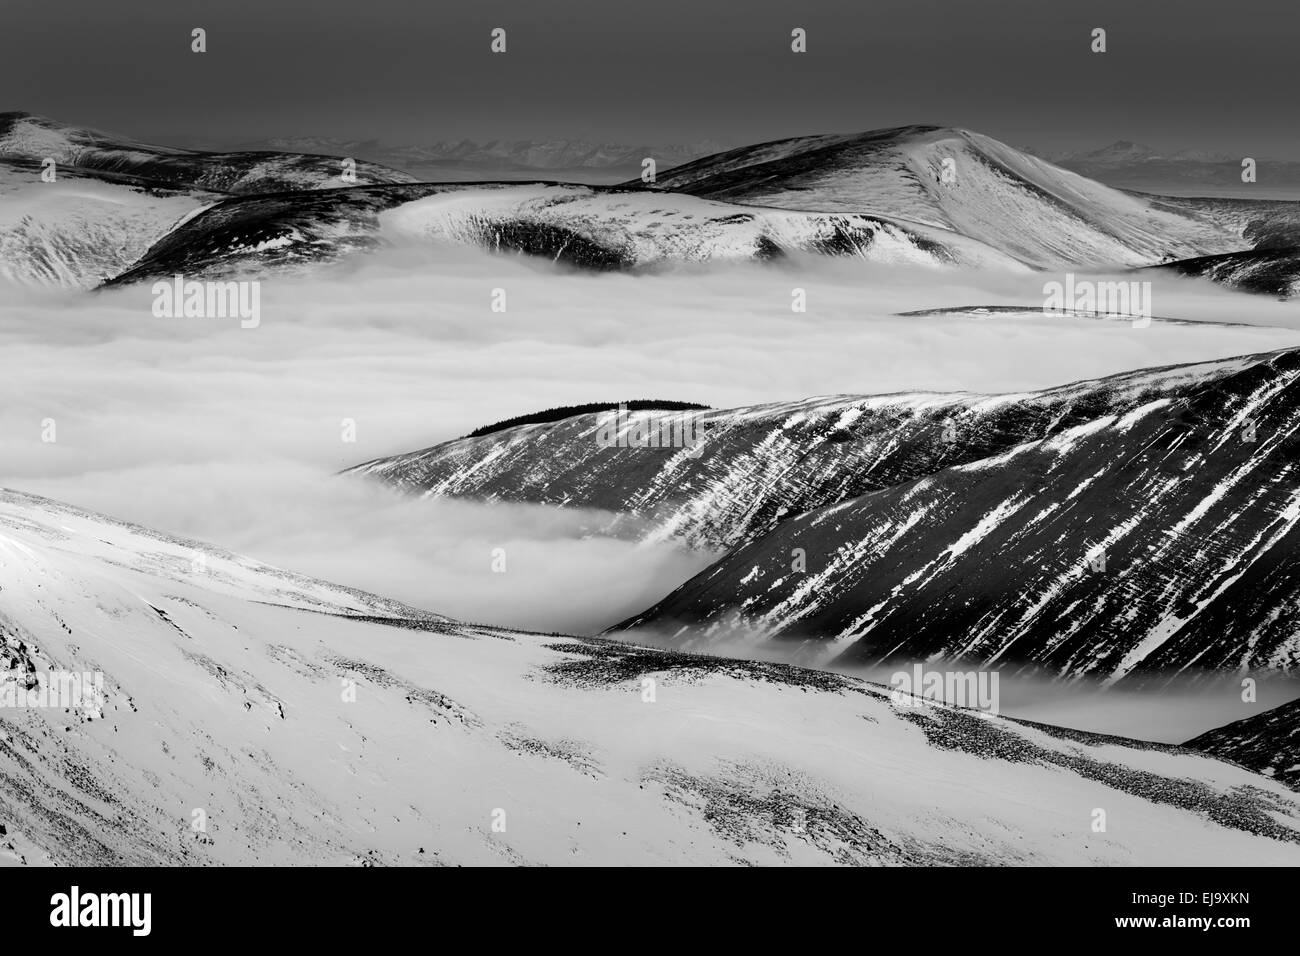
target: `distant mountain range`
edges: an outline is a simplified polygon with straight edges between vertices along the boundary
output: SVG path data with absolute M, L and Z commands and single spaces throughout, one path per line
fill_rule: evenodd
M 467 139 L 418 145 L 393 145 L 374 140 L 362 141 L 307 137 L 291 137 L 248 142 L 245 148 L 359 157 L 406 170 L 424 170 L 438 167 L 482 169 L 485 174 L 534 171 L 540 174 L 586 170 L 640 170 L 644 158 L 653 158 L 658 169 L 666 169 L 722 150 L 718 144 L 707 140 L 692 144 L 634 145 L 563 139 L 543 140 L 496 140 L 480 143 Z
M 245 141 L 239 149 L 354 157 L 423 174 L 439 168 L 482 171 L 485 176 L 533 172 L 545 179 L 548 173 L 615 170 L 639 172 L 643 159 L 653 158 L 660 172 L 728 151 L 711 139 L 685 144 L 632 145 L 624 143 L 566 139 L 493 140 L 482 142 L 466 139 L 418 144 L 393 144 L 376 139 L 360 140 L 302 136 Z M 1140 143 L 1122 140 L 1101 147 L 1054 152 L 1019 146 L 1015 151 L 1033 156 L 1114 187 L 1159 193 L 1168 188 L 1180 195 L 1187 195 L 1198 186 L 1207 188 L 1240 187 L 1241 159 L 1250 154 L 1263 169 L 1256 192 L 1278 187 L 1300 188 L 1300 162 L 1247 153 L 1236 155 L 1220 150 L 1190 148 L 1162 151 Z
M 1300 202 L 1152 198 L 1119 191 L 967 130 L 917 126 L 847 135 L 803 137 L 731 150 L 660 171 L 653 185 L 634 178 L 617 187 L 548 182 L 418 183 L 406 172 L 358 159 L 295 151 L 206 153 L 137 143 L 19 113 L 0 114 L 0 246 L 5 254 L 0 272 L 16 280 L 84 287 L 145 281 L 181 274 L 191 278 L 245 278 L 285 269 L 302 270 L 396 242 L 452 243 L 538 256 L 589 269 L 636 269 L 670 264 L 765 260 L 801 255 L 1011 271 L 1031 269 L 1121 269 L 1163 265 L 1250 291 L 1289 296 L 1298 284 L 1295 247 L 1300 246 Z M 492 145 L 486 152 L 512 162 L 607 164 L 618 157 L 607 149 L 562 144 Z M 312 140 L 281 145 L 351 152 L 353 144 Z M 479 148 L 458 144 L 443 151 L 449 159 L 483 154 Z M 39 175 L 52 159 L 61 178 L 47 184 Z
M 1300 162 L 1259 156 L 1247 150 L 1238 155 L 1215 151 L 1192 149 L 1161 152 L 1144 145 L 1126 141 L 1120 141 L 1104 147 L 1049 156 L 1055 164 L 1114 187 L 1160 194 L 1170 192 L 1177 195 L 1231 195 L 1249 198 L 1252 194 L 1271 195 L 1281 191 L 1290 193 L 1300 190 Z M 1242 182 L 1242 160 L 1248 157 L 1256 159 L 1256 181 L 1250 185 Z
M 1240 162 L 1241 157 L 1235 157 L 1226 153 L 1191 148 L 1161 153 L 1146 145 L 1120 140 L 1103 147 L 1055 154 L 1049 158 L 1061 164 L 1093 162 L 1101 164 L 1120 165 L 1159 161 L 1197 163 L 1217 163 Z

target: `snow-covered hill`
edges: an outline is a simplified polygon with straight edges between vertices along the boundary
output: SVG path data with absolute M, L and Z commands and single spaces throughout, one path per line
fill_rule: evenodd
M 0 113 L 0 158 L 36 162 L 52 159 L 59 165 L 101 172 L 130 174 L 169 188 L 243 194 L 331 188 L 415 181 L 409 174 L 364 161 L 355 161 L 354 181 L 343 180 L 342 157 L 285 152 L 205 152 L 144 144 L 111 134 L 58 123 L 47 118 L 20 112 Z
M 1021 264 L 974 241 L 937 229 L 853 214 L 809 214 L 785 210 L 745 208 L 684 196 L 549 183 L 531 184 L 423 184 L 234 198 L 204 211 L 162 239 L 133 269 L 115 279 L 115 284 L 150 280 L 178 273 L 194 276 L 223 276 L 330 261 L 348 253 L 393 242 L 453 243 L 534 255 L 589 269 L 620 269 L 689 262 L 727 262 L 769 259 L 796 253 L 856 257 L 867 261 L 952 265 L 1023 270 Z
M 799 642 L 812 659 L 859 663 L 923 659 L 1011 666 L 1027 663 L 1061 676 L 1093 675 L 1111 680 L 1172 670 L 1254 668 L 1292 672 L 1300 663 L 1300 349 L 1213 365 L 1148 393 L 1136 408 L 1098 407 L 1047 437 L 781 522 L 769 534 L 741 546 L 625 626 L 649 626 L 691 647 L 734 632 Z M 806 573 L 793 570 L 791 555 L 796 548 L 806 551 Z
M 326 863 L 441 865 L 501 863 L 584 864 L 868 863 L 903 864 L 1291 864 L 1300 863 L 1300 803 L 1283 786 L 1238 767 L 1177 749 L 1062 731 L 890 697 L 875 685 L 815 671 L 658 651 L 589 639 L 540 636 L 457 624 L 368 595 L 292 575 L 196 543 L 178 541 L 41 498 L 6 491 L 0 494 L 0 631 L 5 657 L 25 675 L 84 670 L 103 674 L 102 716 L 77 710 L 0 708 L 0 859 L 7 863 L 117 864 Z M 1106 830 L 1094 831 L 1098 807 L 1106 812 Z
M 1300 294 L 1300 245 L 1269 247 L 1183 260 L 1151 268 L 1174 271 L 1183 275 L 1207 278 L 1228 287 L 1290 299 Z
M 739 208 L 690 196 L 557 184 L 414 184 L 411 175 L 359 161 L 352 181 L 344 181 L 340 158 L 289 152 L 206 152 L 151 146 L 21 113 L 0 113 L 0 154 L 9 190 L 23 201 L 8 213 L 15 221 L 3 236 L 9 254 L 6 274 L 28 280 L 83 286 L 107 275 L 119 284 L 181 274 L 191 278 L 245 277 L 281 267 L 304 267 L 397 241 L 460 243 L 542 256 L 590 269 L 630 268 L 667 263 L 766 259 L 797 253 L 859 257 L 870 261 L 938 264 L 1018 270 L 1021 263 L 978 242 L 944 229 L 861 214 L 813 214 L 785 209 Z M 61 182 L 100 182 L 99 190 L 132 185 L 175 200 L 184 213 L 169 217 L 137 195 L 126 196 L 117 218 L 79 207 L 69 210 L 61 193 L 38 189 L 41 164 L 55 160 Z
M 1300 699 L 1201 734 L 1182 746 L 1201 751 L 1223 760 L 1230 760 L 1277 780 L 1296 790 L 1300 790 Z
M 1121 192 L 969 130 L 924 126 L 912 126 L 857 134 L 802 137 L 740 148 L 692 162 L 662 174 L 653 188 L 686 193 L 729 202 L 807 210 L 866 213 L 933 225 L 973 238 L 1033 266 L 1138 266 L 1251 248 L 1237 222 L 1188 205 L 1172 204 L 1158 197 Z M 1291 203 L 1293 220 L 1300 219 L 1300 204 Z
M 726 646 L 736 635 L 804 642 L 808 660 L 856 663 L 938 657 L 1031 664 L 1114 679 L 1167 668 L 1251 666 L 1289 671 L 1300 665 L 1300 580 L 1294 566 L 1300 476 L 1295 471 L 1300 352 L 1289 350 L 1194 365 L 1145 370 L 1040 392 L 993 396 L 944 393 L 836 397 L 726 411 L 631 413 L 614 448 L 598 440 L 612 415 L 600 413 L 507 429 L 357 466 L 348 474 L 372 477 L 413 493 L 542 503 L 612 512 L 622 517 L 605 529 L 679 538 L 696 547 L 734 550 L 625 627 L 646 627 L 690 647 Z M 636 447 L 636 436 L 703 434 L 697 447 Z
M 199 211 L 233 194 L 343 188 L 354 184 L 343 181 L 339 157 L 267 152 L 209 153 L 148 145 L 22 113 L 1 113 L 0 118 L 0 278 L 18 282 L 89 289 L 127 270 L 159 240 Z M 356 164 L 355 184 L 412 182 L 410 175 L 363 162 Z M 54 182 L 44 182 L 45 160 L 54 160 Z
M 221 194 L 158 187 L 146 180 L 126 174 L 94 173 L 69 167 L 59 169 L 54 183 L 41 180 L 42 167 L 34 162 L 0 159 L 0 278 L 19 282 L 75 288 L 91 288 L 128 268 L 184 218 L 222 198 Z
M 1023 443 L 1061 434 L 1105 415 L 1124 415 L 1147 404 L 1212 382 L 1269 359 L 1260 357 L 1139 371 L 1037 392 L 997 395 L 958 393 L 907 393 L 866 396 L 834 396 L 728 410 L 697 412 L 630 412 L 613 447 L 601 446 L 601 430 L 614 420 L 610 412 L 582 415 L 544 424 L 520 426 L 357 465 L 347 473 L 379 479 L 411 493 L 550 504 L 615 512 L 655 538 L 675 537 L 702 549 L 730 548 L 767 532 L 783 519 L 1004 452 Z M 639 434 L 703 436 L 696 449 L 635 446 Z

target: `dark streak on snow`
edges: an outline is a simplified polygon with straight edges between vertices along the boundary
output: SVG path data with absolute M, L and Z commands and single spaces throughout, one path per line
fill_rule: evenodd
M 857 682 L 841 675 L 778 663 L 732 659 L 715 656 L 657 649 L 590 638 L 574 638 L 571 642 L 545 645 L 548 649 L 575 656 L 550 665 L 544 669 L 556 682 L 585 687 L 602 687 L 636 680 L 647 674 L 667 673 L 690 680 L 718 674 L 739 679 L 759 680 L 804 689 L 835 692 L 852 688 Z

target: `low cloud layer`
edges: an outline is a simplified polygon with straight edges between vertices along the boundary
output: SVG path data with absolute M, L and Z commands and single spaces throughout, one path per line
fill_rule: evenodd
M 1155 324 L 1140 330 L 1123 321 L 1047 318 L 897 317 L 893 312 L 960 305 L 1041 305 L 1043 276 L 970 275 L 822 260 L 636 275 L 582 275 L 530 260 L 460 249 L 397 249 L 320 275 L 273 279 L 262 284 L 260 327 L 242 330 L 237 319 L 154 318 L 148 285 L 92 295 L 5 288 L 0 313 L 5 372 L 0 395 L 0 483 L 249 553 L 255 557 L 470 620 L 549 630 L 593 631 L 641 610 L 705 565 L 710 556 L 593 535 L 600 516 L 405 499 L 333 472 L 363 460 L 435 444 L 494 421 L 548 406 L 630 398 L 678 398 L 722 407 L 833 393 L 872 393 L 915 389 L 1022 390 L 1127 370 L 1300 345 L 1294 307 L 1175 278 L 1158 281 L 1151 302 L 1156 316 L 1251 323 L 1248 327 Z M 791 289 L 806 289 L 808 312 L 791 312 Z M 507 573 L 491 571 L 491 550 L 506 547 Z M 505 289 L 507 312 L 491 311 L 493 289 Z

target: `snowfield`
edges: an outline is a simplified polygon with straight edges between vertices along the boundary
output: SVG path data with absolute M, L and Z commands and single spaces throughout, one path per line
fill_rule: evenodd
M 192 542 L 176 540 L 44 499 L 8 491 L 0 494 L 0 626 L 5 656 L 30 672 L 102 671 L 106 694 L 101 720 L 76 711 L 0 708 L 0 854 L 14 864 L 764 864 L 1300 864 L 1300 804 L 1287 788 L 1241 768 L 1178 749 L 1068 732 L 914 702 L 847 677 L 774 665 L 674 654 L 603 641 L 511 632 L 449 622 L 376 597 L 292 575 Z

